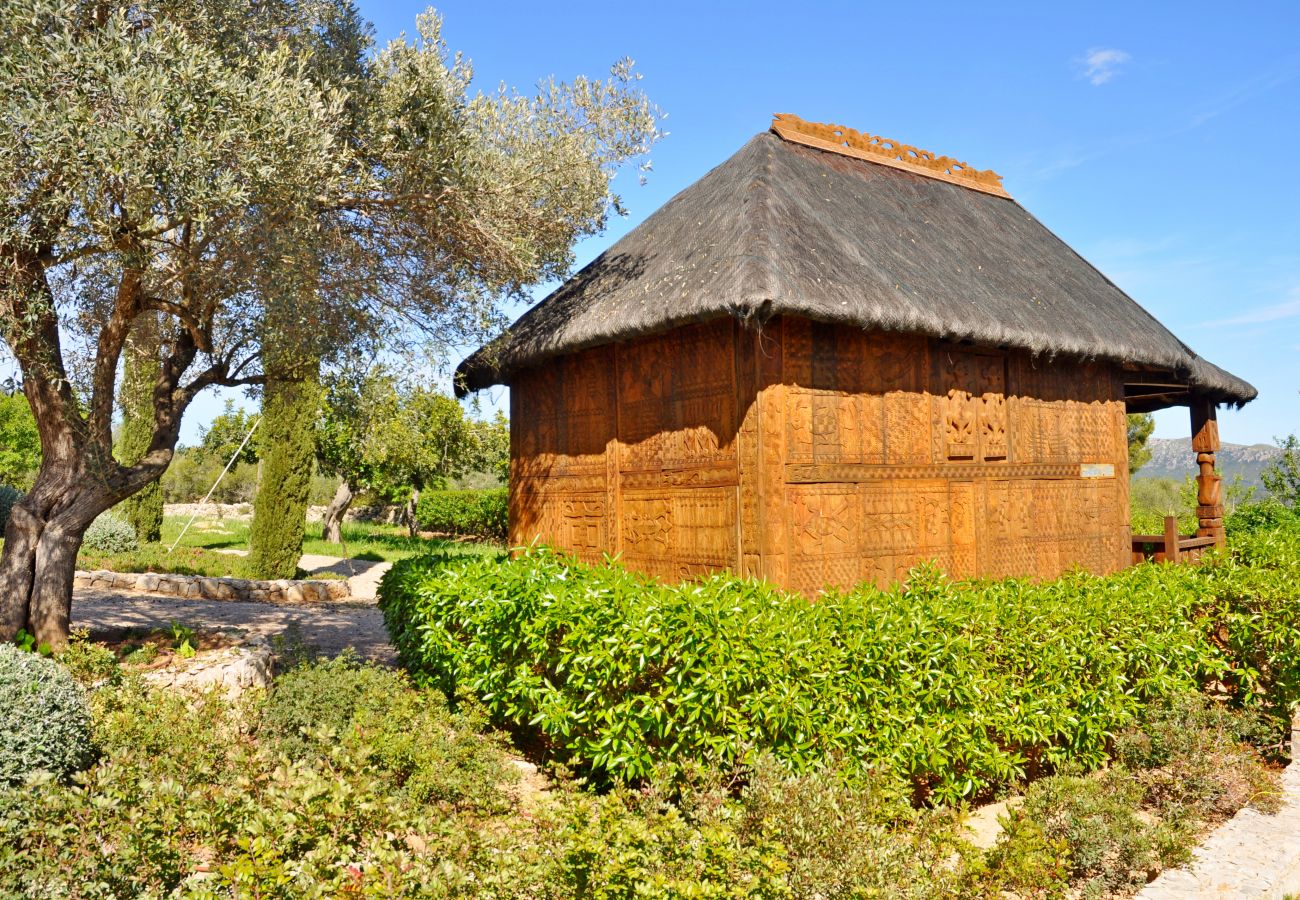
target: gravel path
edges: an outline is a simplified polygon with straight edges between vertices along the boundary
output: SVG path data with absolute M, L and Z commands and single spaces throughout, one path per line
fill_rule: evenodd
M 347 577 L 353 599 L 375 601 L 379 580 L 392 567 L 391 563 L 313 555 L 303 555 L 298 566 L 311 577 L 329 573 Z
M 326 654 L 335 655 L 350 646 L 364 658 L 387 665 L 395 665 L 396 657 L 384 627 L 380 611 L 372 605 L 282 606 L 263 603 L 182 599 L 141 594 L 130 594 L 90 589 L 75 591 L 72 608 L 72 626 L 94 630 L 132 627 L 164 627 L 175 621 L 194 626 L 227 628 L 271 638 L 295 625 L 302 640 Z

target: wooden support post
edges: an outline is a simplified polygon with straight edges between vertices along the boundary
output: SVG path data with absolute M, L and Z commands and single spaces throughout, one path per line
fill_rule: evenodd
M 1223 524 L 1224 513 L 1221 492 L 1221 480 L 1215 470 L 1215 454 L 1220 447 L 1215 404 L 1208 399 L 1198 398 L 1191 402 L 1192 449 L 1196 453 L 1197 467 L 1198 502 L 1197 513 L 1198 523 L 1197 536 L 1214 538 L 1216 546 L 1222 548 L 1226 543 L 1226 534 Z
M 1164 521 L 1164 562 L 1175 563 L 1179 561 L 1180 551 L 1179 545 L 1180 537 L 1177 516 L 1165 516 Z

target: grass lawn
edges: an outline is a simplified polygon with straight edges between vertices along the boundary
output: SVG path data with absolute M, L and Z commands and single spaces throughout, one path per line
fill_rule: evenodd
M 310 522 L 307 526 L 303 548 L 303 554 L 353 558 L 366 560 L 391 562 L 451 547 L 459 547 L 470 553 L 490 551 L 495 553 L 497 548 L 472 543 L 410 537 L 406 529 L 400 526 L 357 522 L 346 522 L 342 528 L 343 544 L 326 542 L 321 537 L 320 522 Z M 235 549 L 248 550 L 250 522 L 245 520 L 198 518 L 185 534 L 177 551 L 186 547 L 210 551 Z M 169 547 L 185 525 L 185 518 L 166 517 L 162 530 L 162 544 Z
M 246 557 L 229 551 L 248 551 L 250 522 L 246 520 L 197 518 L 172 553 L 166 551 L 176 540 L 187 520 L 181 517 L 166 517 L 163 524 L 161 543 L 145 545 L 131 553 L 99 554 L 84 547 L 77 560 L 80 570 L 102 569 L 125 572 L 152 572 L 223 577 L 252 578 Z M 439 550 L 454 548 L 468 554 L 499 551 L 488 545 L 411 537 L 399 526 L 364 523 L 346 523 L 343 527 L 344 544 L 328 543 L 320 538 L 320 523 L 308 523 L 303 549 L 304 554 L 352 558 L 382 562 L 390 562 Z

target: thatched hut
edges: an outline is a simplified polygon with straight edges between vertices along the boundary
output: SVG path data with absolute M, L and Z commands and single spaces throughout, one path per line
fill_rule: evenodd
M 460 392 L 505 382 L 511 389 L 511 541 L 521 544 L 540 539 L 591 560 L 617 553 L 628 566 L 670 578 L 727 568 L 810 593 L 828 584 L 894 580 L 919 561 L 935 558 L 951 574 L 1052 576 L 1077 565 L 1103 573 L 1131 562 L 1125 413 L 1188 404 L 1203 468 L 1200 545 L 1223 540 L 1214 464 L 1216 405 L 1246 403 L 1257 394 L 1251 385 L 1203 360 L 1007 195 L 996 174 L 847 129 L 778 116 L 771 127 L 664 206 L 458 368 Z

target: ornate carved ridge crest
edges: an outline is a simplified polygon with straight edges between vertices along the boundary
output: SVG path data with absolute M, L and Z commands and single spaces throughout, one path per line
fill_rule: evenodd
M 843 126 L 808 122 L 792 114 L 779 113 L 774 116 L 771 129 L 785 140 L 852 157 L 897 168 L 1009 199 L 1010 195 L 1003 189 L 1001 176 L 990 170 L 978 170 L 949 156 L 937 156 L 929 151 Z

